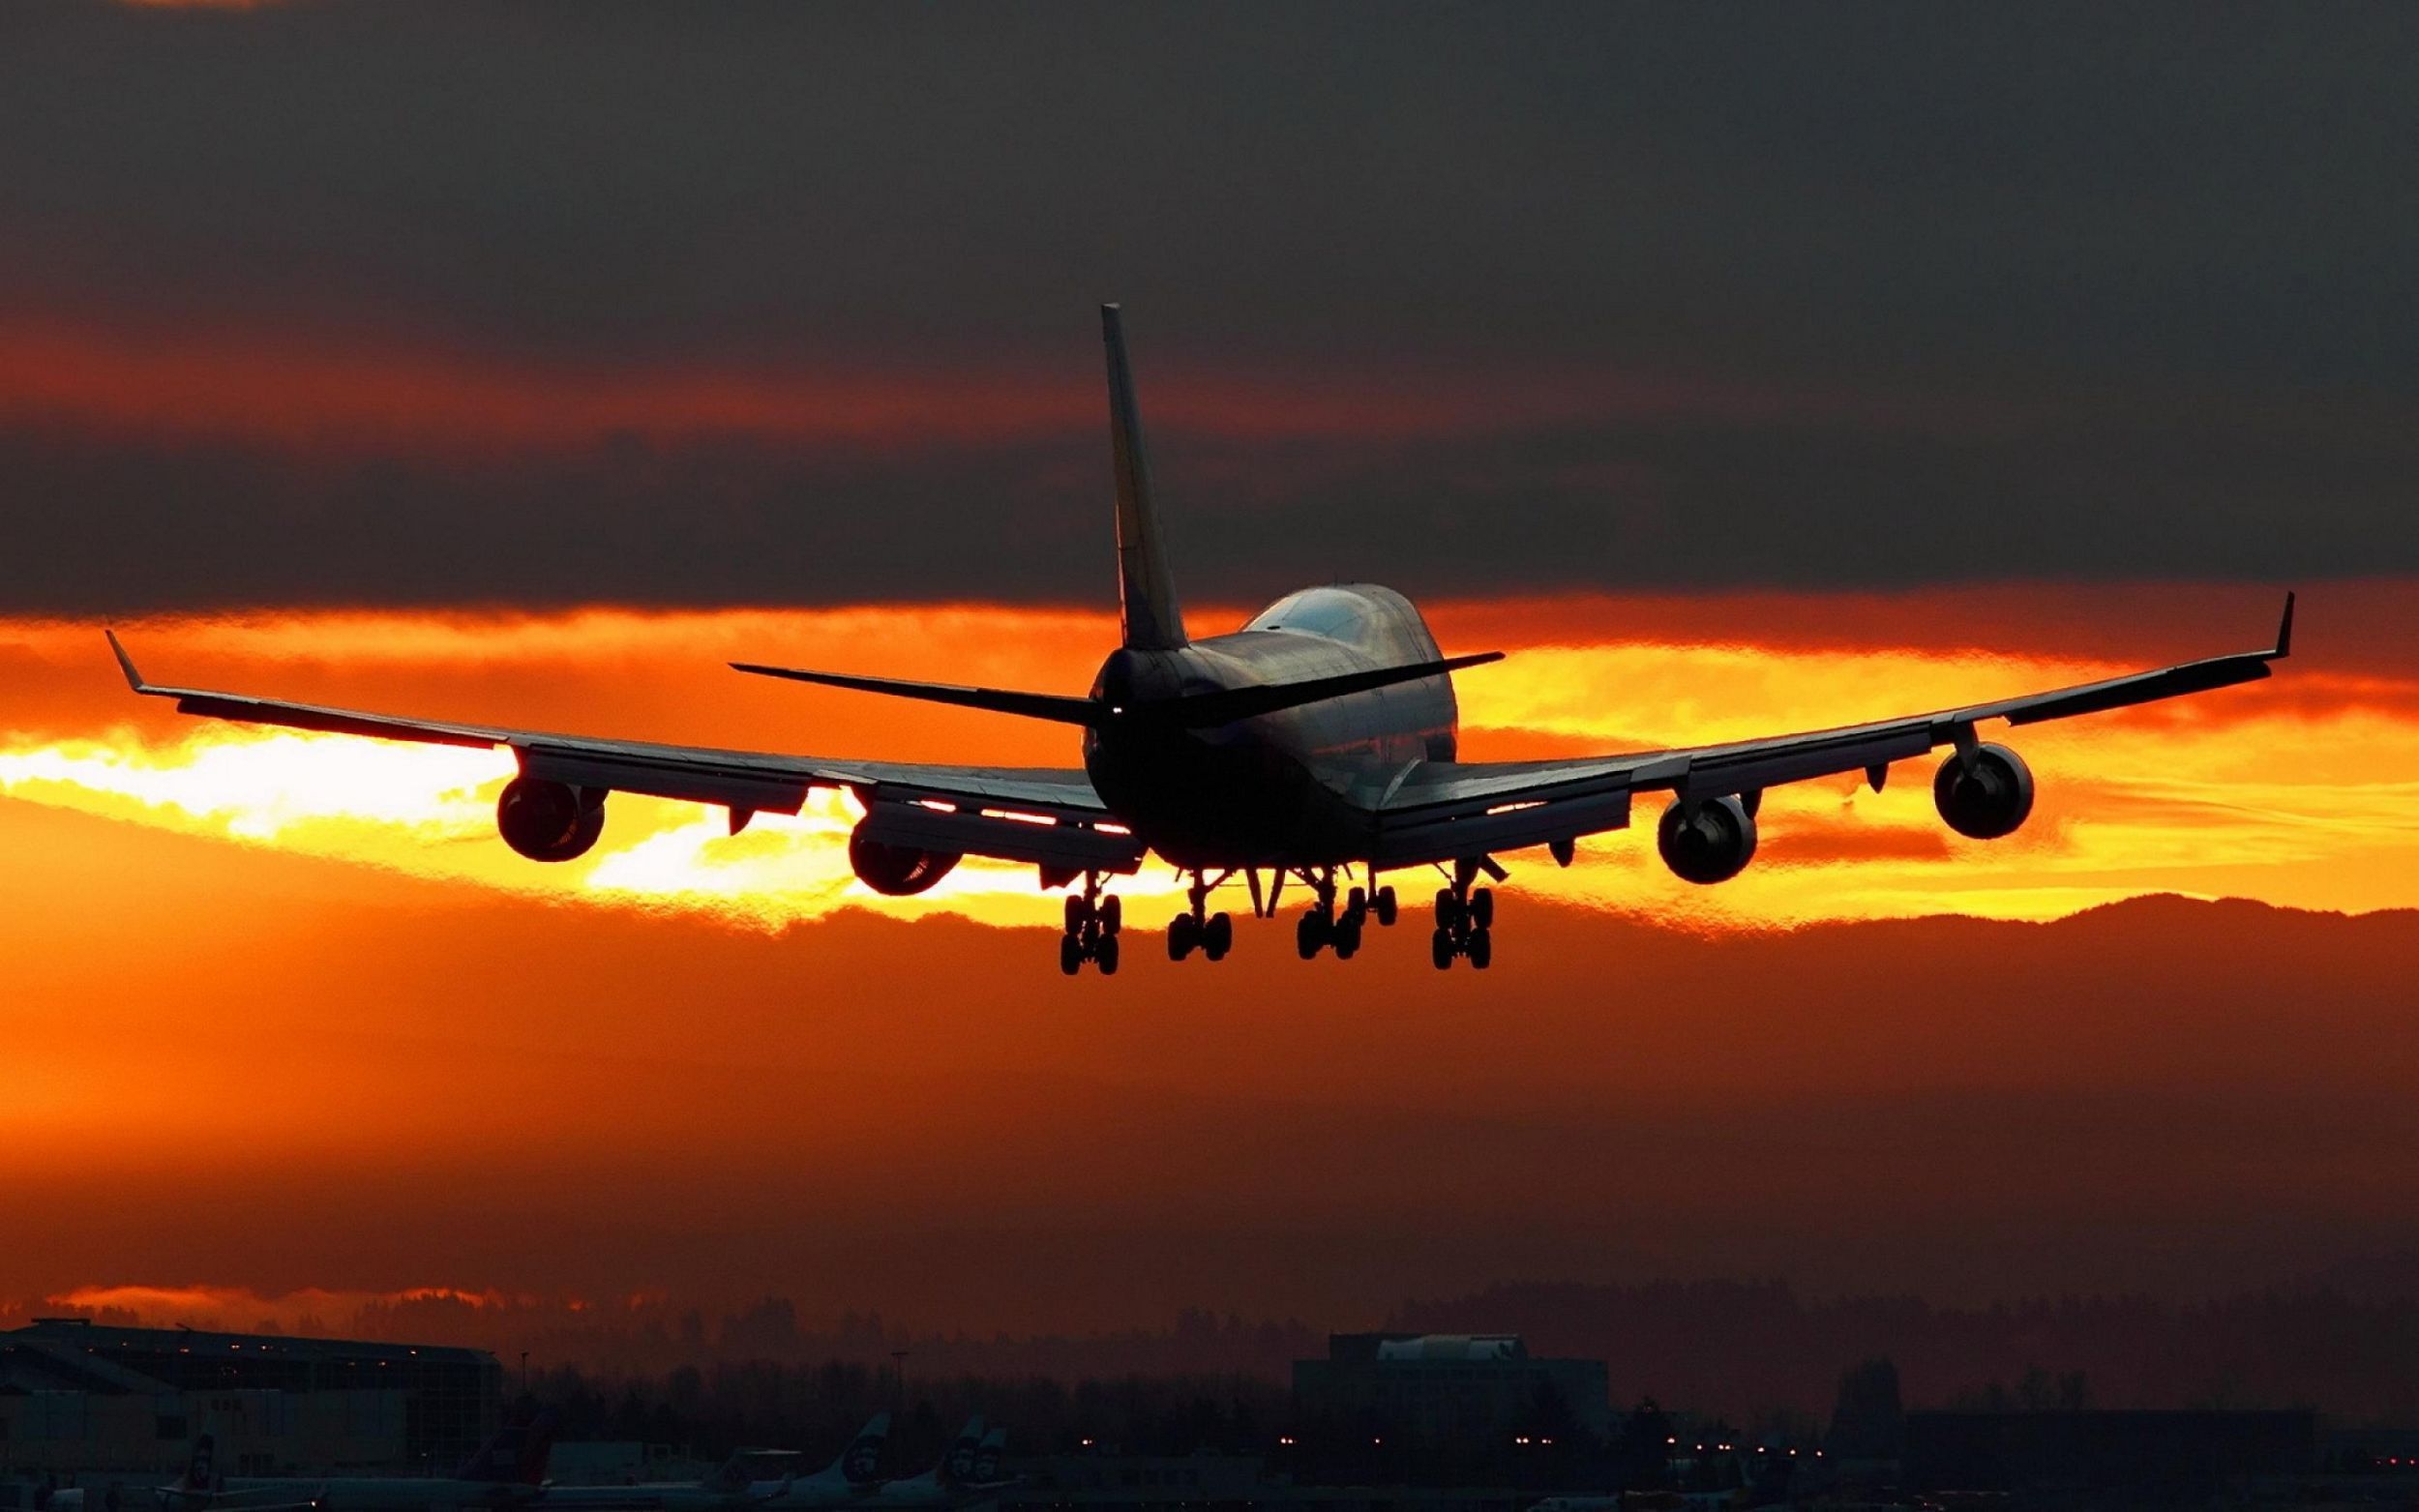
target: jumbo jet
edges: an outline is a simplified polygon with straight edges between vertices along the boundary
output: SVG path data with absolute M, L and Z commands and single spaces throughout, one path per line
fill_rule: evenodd
M 1773 786 L 1859 773 L 1879 791 L 1893 763 L 1949 748 L 1933 778 L 1934 804 L 1949 828 L 1981 841 L 2015 833 L 2034 808 L 2034 776 L 2014 749 L 1980 735 L 1994 721 L 2021 726 L 2263 679 L 2290 648 L 2291 594 L 2273 646 L 2039 694 L 1824 730 L 1717 745 L 1534 761 L 1460 762 L 1453 673 L 1500 659 L 1500 652 L 1446 656 L 1411 600 L 1377 584 L 1312 585 L 1279 599 L 1233 632 L 1195 638 L 1185 623 L 1163 538 L 1118 306 L 1103 307 L 1121 635 L 1085 696 L 936 684 L 734 662 L 741 672 L 1062 724 L 1080 732 L 1081 764 L 1053 769 L 935 765 L 688 748 L 412 718 L 148 683 L 110 636 L 130 686 L 199 716 L 398 740 L 511 749 L 520 768 L 499 798 L 497 823 L 505 843 L 534 862 L 568 862 L 597 844 L 611 793 L 622 790 L 727 808 L 734 835 L 758 813 L 795 814 L 813 788 L 847 788 L 864 809 L 847 845 L 854 875 L 877 894 L 923 894 L 969 854 L 1035 867 L 1042 889 L 1066 889 L 1060 970 L 1118 970 L 1123 908 L 1105 885 L 1156 853 L 1186 880 L 1186 904 L 1166 929 L 1169 958 L 1224 959 L 1234 942 L 1233 918 L 1210 900 L 1239 878 L 1256 918 L 1275 917 L 1289 879 L 1309 895 L 1294 933 L 1299 957 L 1356 955 L 1367 921 L 1392 926 L 1400 908 L 1391 875 L 1435 869 L 1432 964 L 1488 966 L 1503 856 L 1538 847 L 1567 867 L 1580 839 L 1628 827 L 1640 795 L 1664 803 L 1655 826 L 1659 856 L 1682 880 L 1708 886 L 1737 876 L 1756 853 L 1760 796 Z

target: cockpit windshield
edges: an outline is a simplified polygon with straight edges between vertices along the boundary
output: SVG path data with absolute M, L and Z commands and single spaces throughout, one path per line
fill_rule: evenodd
M 1379 628 L 1371 621 L 1368 601 L 1359 593 L 1329 588 L 1315 588 L 1299 591 L 1269 606 L 1251 621 L 1246 629 L 1295 631 L 1353 644 L 1367 643 Z

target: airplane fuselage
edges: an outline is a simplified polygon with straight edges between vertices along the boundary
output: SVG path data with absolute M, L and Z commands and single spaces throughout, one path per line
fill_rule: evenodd
M 1316 866 L 1363 858 L 1369 844 L 1369 815 L 1350 794 L 1418 762 L 1455 759 L 1458 707 L 1448 673 L 1318 701 L 1206 729 L 1107 726 L 1086 732 L 1086 771 L 1106 807 L 1160 855 L 1182 867 Z M 1237 631 L 1169 650 L 1121 649 L 1111 654 L 1095 681 L 1092 694 L 1118 707 L 1190 694 L 1306 680 L 1438 660 L 1439 646 L 1415 606 L 1403 595 L 1374 584 L 1308 588 L 1280 599 Z

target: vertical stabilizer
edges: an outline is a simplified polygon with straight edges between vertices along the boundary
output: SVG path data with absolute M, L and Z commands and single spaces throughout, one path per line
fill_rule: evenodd
M 1120 306 L 1112 303 L 1101 308 L 1106 347 L 1115 472 L 1122 644 L 1129 649 L 1157 650 L 1180 648 L 1188 642 L 1156 519 L 1143 436 L 1121 325 Z

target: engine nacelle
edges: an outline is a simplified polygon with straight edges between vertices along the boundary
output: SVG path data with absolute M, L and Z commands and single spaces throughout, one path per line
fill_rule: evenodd
M 1709 885 L 1728 880 L 1743 871 L 1756 852 L 1757 823 L 1741 797 L 1727 796 L 1696 802 L 1692 813 L 1679 800 L 1666 809 L 1658 825 L 1657 845 L 1663 861 L 1675 875 L 1691 883 Z
M 589 851 L 600 838 L 605 820 L 604 790 L 583 790 L 562 783 L 524 776 L 510 781 L 500 796 L 497 811 L 497 827 L 506 844 L 524 858 L 547 863 L 568 862 Z
M 856 877 L 878 893 L 895 898 L 924 893 L 945 876 L 963 859 L 960 853 L 932 851 L 916 847 L 887 844 L 866 838 L 861 827 L 851 832 L 848 847 L 849 860 Z
M 1962 754 L 1949 756 L 1936 775 L 1933 786 L 1936 809 L 1945 822 L 1957 833 L 1978 840 L 1999 839 L 2016 831 L 2030 815 L 2035 801 L 2035 784 L 2028 766 L 2014 750 L 1994 743 L 1979 746 L 1969 767 Z

